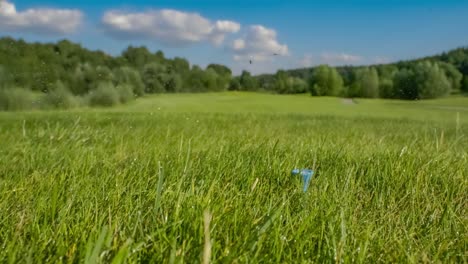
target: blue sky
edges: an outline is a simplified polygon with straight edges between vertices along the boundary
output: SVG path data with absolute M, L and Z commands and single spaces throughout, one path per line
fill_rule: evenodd
M 181 56 L 196 64 L 205 66 L 209 63 L 220 63 L 228 65 L 237 73 L 244 69 L 257 73 L 273 72 L 281 68 L 297 68 L 325 63 L 333 65 L 381 63 L 430 55 L 468 44 L 468 1 L 453 0 L 439 1 L 399 0 L 349 1 L 251 0 L 191 0 L 129 1 L 124 4 L 120 1 L 102 0 L 61 1 L 55 0 L 0 0 L 0 34 L 23 38 L 29 41 L 56 41 L 65 37 L 92 49 L 100 49 L 111 54 L 118 54 L 129 45 L 145 45 L 152 51 L 163 50 L 167 57 Z M 249 64 L 251 58 L 254 64 Z

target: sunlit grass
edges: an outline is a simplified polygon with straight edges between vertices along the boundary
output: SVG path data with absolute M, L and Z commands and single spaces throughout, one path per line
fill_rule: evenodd
M 358 105 L 346 105 L 336 98 L 311 98 L 307 96 L 284 96 L 249 94 L 208 94 L 204 95 L 168 95 L 145 98 L 129 105 L 111 109 L 83 109 L 67 112 L 0 113 L 0 262 L 145 262 L 202 262 L 210 245 L 210 259 L 215 262 L 269 262 L 289 263 L 312 262 L 423 262 L 427 261 L 466 262 L 468 147 L 467 112 L 433 108 L 394 101 L 358 100 Z M 313 167 L 317 173 L 307 193 L 303 193 L 299 179 L 291 176 L 291 168 Z M 204 240 L 209 233 L 211 244 Z

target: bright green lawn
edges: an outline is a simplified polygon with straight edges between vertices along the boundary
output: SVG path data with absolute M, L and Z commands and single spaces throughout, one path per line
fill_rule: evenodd
M 210 260 L 217 263 L 255 263 L 360 262 L 365 263 L 394 262 L 467 262 L 468 167 L 468 97 L 414 102 L 357 99 L 358 104 L 348 104 L 337 98 L 313 98 L 305 95 L 287 96 L 241 93 L 163 95 L 144 98 L 127 105 L 109 109 L 79 109 L 71 111 L 0 113 L 0 262 L 20 263 L 61 262 L 126 262 L 202 262 L 204 250 L 211 248 Z M 302 193 L 299 180 L 289 174 L 296 167 L 312 167 L 318 172 L 308 192 Z M 204 228 L 204 212 L 212 217 L 209 228 Z M 209 233 L 211 246 L 204 242 Z

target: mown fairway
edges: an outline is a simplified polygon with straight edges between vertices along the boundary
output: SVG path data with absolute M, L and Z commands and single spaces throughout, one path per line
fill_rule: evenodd
M 360 100 L 355 104 L 336 98 L 314 98 L 307 96 L 282 96 L 234 93 L 191 95 L 168 95 L 144 98 L 125 106 L 100 110 L 83 109 L 59 112 L 0 113 L 0 262 L 21 263 L 60 262 L 108 262 L 193 263 L 202 262 L 207 232 L 211 238 L 211 261 L 218 263 L 248 263 L 416 262 L 437 261 L 462 263 L 467 261 L 468 187 L 468 98 L 456 98 L 417 102 L 374 100 Z M 313 167 L 318 172 L 307 193 L 302 193 L 300 180 L 290 175 L 292 168 Z M 204 212 L 213 216 L 209 228 L 204 230 Z

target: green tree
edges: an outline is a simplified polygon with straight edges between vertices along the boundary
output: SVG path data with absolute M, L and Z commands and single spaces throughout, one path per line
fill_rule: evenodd
M 435 63 L 434 64 L 427 61 L 428 62 L 423 62 L 416 65 L 416 71 L 418 79 L 419 87 L 418 85 L 420 99 L 426 99 L 435 98 L 447 95 L 451 92 L 451 84 L 449 80 L 445 74 L 444 70 L 440 68 L 439 64 Z
M 464 93 L 468 93 L 468 76 L 464 76 L 462 83 L 461 90 Z
M 129 46 L 126 50 L 122 52 L 122 57 L 125 58 L 129 65 L 139 70 L 144 68 L 143 67 L 152 61 L 153 56 L 149 50 L 145 47 L 135 47 Z
M 394 79 L 394 87 L 397 97 L 403 99 L 408 99 L 412 100 L 417 99 L 427 99 L 440 97 L 449 94 L 451 90 L 451 83 L 447 78 L 443 69 L 440 68 L 438 64 L 427 61 L 423 61 L 416 64 L 412 64 L 396 73 Z
M 219 76 L 215 70 L 211 68 L 207 68 L 202 74 L 203 85 L 204 91 L 219 91 L 224 90 L 224 85 L 223 85 L 218 82 Z
M 145 92 L 150 93 L 163 93 L 166 91 L 163 82 L 163 77 L 165 74 L 165 68 L 163 65 L 155 63 L 150 63 L 146 65 L 145 64 L 143 71 L 142 78 L 145 85 Z
M 112 71 L 106 66 L 99 66 L 95 67 L 88 63 L 78 65 L 73 74 L 75 75 L 70 78 L 70 83 L 69 87 L 73 94 L 78 95 L 83 95 L 88 93 L 93 90 L 97 89 L 97 86 L 101 83 L 114 83 L 114 75 Z
M 94 80 L 92 81 L 94 84 L 95 87 L 98 83 L 110 83 L 114 81 L 114 75 L 112 71 L 106 66 L 98 65 L 94 70 Z
M 234 77 L 236 78 L 232 78 L 229 84 L 229 86 L 228 90 L 231 91 L 237 91 L 241 90 L 241 85 L 238 77 Z
M 79 106 L 80 103 L 78 97 L 74 96 L 66 87 L 61 81 L 57 81 L 51 88 L 45 96 L 44 100 L 46 107 L 57 108 L 61 108 L 65 109 Z
M 291 94 L 302 93 L 307 92 L 307 82 L 306 82 L 300 78 L 288 76 L 290 75 L 284 70 L 280 70 L 276 73 L 275 78 L 274 87 L 274 91 L 281 94 Z
M 253 77 L 252 77 L 250 72 L 243 70 L 240 77 L 240 81 L 241 89 L 245 91 L 255 91 L 258 87 L 257 80 Z
M 316 68 L 313 73 L 310 81 L 311 93 L 312 95 L 321 96 L 337 96 L 342 92 L 343 88 L 343 80 L 340 75 L 335 68 L 330 67 L 326 65 L 321 65 Z
M 454 65 L 448 63 L 442 62 L 437 63 L 444 72 L 449 82 L 450 82 L 451 88 L 454 91 L 459 91 L 462 85 L 462 82 L 463 76 L 460 72 Z
M 383 98 L 394 98 L 395 96 L 394 86 L 393 82 L 394 76 L 398 71 L 397 67 L 393 65 L 381 65 L 376 69 L 378 69 L 379 77 L 379 96 Z
M 376 68 L 370 68 L 366 67 L 364 68 L 360 68 L 356 69 L 354 81 L 352 85 L 352 93 L 348 94 L 352 97 L 360 97 L 373 98 L 377 98 L 379 94 L 379 79 Z
M 0 65 L 0 89 L 1 89 L 9 85 L 10 81 L 10 77 L 5 68 Z
M 212 69 L 219 75 L 230 78 L 232 75 L 232 71 L 227 67 L 223 65 L 217 64 L 209 64 L 207 67 L 207 69 Z
M 85 64 L 78 65 L 74 72 L 74 76 L 71 76 L 70 87 L 71 92 L 76 95 L 83 95 L 96 88 L 96 81 L 97 77 L 96 75 L 95 68 L 86 62 Z
M 289 80 L 289 82 L 291 86 L 290 93 L 298 94 L 299 93 L 306 93 L 308 89 L 308 85 L 306 81 L 300 78 L 294 77 L 290 77 Z
M 176 57 L 170 62 L 171 72 L 175 72 L 181 75 L 181 77 L 184 76 L 188 75 L 187 74 L 190 70 L 190 64 L 186 59 L 178 57 Z
M 114 70 L 115 82 L 116 85 L 129 85 L 132 89 L 134 95 L 140 96 L 144 95 L 145 87 L 145 85 L 141 77 L 140 73 L 136 70 L 132 68 L 128 67 L 124 66 L 126 67 L 121 67 Z
M 232 76 L 232 71 L 227 67 L 223 65 L 217 64 L 211 64 L 207 66 L 207 70 L 211 69 L 211 70 L 215 71 L 217 75 L 216 80 L 216 86 L 217 86 L 215 90 L 219 91 L 223 91 L 228 89 L 230 80 L 231 80 Z
M 205 90 L 205 85 L 203 80 L 204 76 L 204 72 L 199 66 L 195 65 L 194 65 L 190 71 L 185 79 L 185 82 L 184 87 L 186 91 L 191 92 L 201 92 Z
M 161 80 L 166 92 L 171 93 L 176 93 L 181 91 L 182 89 L 182 79 L 179 74 L 175 73 L 166 73 L 161 76 Z
M 291 93 L 292 88 L 289 80 L 290 78 L 287 72 L 283 70 L 278 70 L 275 76 L 274 89 L 277 93 L 284 94 Z
M 418 85 L 416 80 L 414 70 L 407 68 L 403 68 L 397 72 L 394 76 L 393 80 L 395 95 L 396 98 L 413 100 L 418 98 L 419 95 L 418 90 Z

